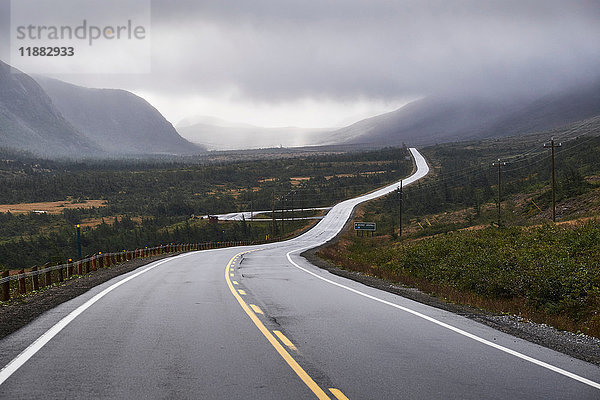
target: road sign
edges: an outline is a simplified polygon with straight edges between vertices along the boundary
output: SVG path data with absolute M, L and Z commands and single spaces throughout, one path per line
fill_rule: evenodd
M 358 231 L 376 231 L 376 223 L 372 222 L 354 222 L 354 229 Z

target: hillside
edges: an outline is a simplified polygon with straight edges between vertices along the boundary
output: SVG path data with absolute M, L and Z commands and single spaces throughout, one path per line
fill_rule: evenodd
M 76 157 L 81 154 L 90 155 L 100 155 L 101 151 L 97 145 L 83 135 L 67 120 L 63 116 L 40 85 L 29 76 L 0 61 L 0 146 L 30 151 L 45 156 L 72 156 Z
M 552 129 L 574 122 L 600 115 L 600 81 L 589 85 L 581 86 L 548 95 L 526 99 L 497 99 L 492 97 L 470 96 L 434 96 L 415 101 L 395 111 L 360 121 L 354 124 L 331 133 L 337 143 L 390 145 L 399 145 L 404 142 L 411 145 L 427 145 L 446 142 L 521 134 Z
M 114 154 L 196 154 L 202 152 L 204 149 L 187 141 L 181 137 L 170 123 L 152 106 L 144 99 L 124 90 L 86 88 L 47 78 L 36 77 L 37 81 L 43 88 L 63 115 L 86 137 L 108 152 Z

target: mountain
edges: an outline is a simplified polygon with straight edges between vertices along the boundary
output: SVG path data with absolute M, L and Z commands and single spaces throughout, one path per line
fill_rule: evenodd
M 81 154 L 90 155 L 98 155 L 102 152 L 98 146 L 79 132 L 70 122 L 66 120 L 39 84 L 29 76 L 0 61 L 0 146 L 30 151 L 43 156 L 69 156 L 76 157 Z
M 395 111 L 366 119 L 331 133 L 332 139 L 337 143 L 383 145 L 399 145 L 405 142 L 412 145 L 424 145 L 444 142 L 521 134 L 552 129 L 574 122 L 600 115 L 600 81 L 589 85 L 577 87 L 532 99 L 495 99 L 490 97 L 472 96 L 446 96 L 430 97 L 415 101 Z
M 245 124 L 236 124 L 208 117 L 200 118 L 194 118 L 194 121 L 205 120 L 206 122 L 195 123 L 189 126 L 181 126 L 191 120 L 185 120 L 178 125 L 177 129 L 180 134 L 192 142 L 213 150 L 253 149 L 279 147 L 295 147 L 326 144 L 329 140 L 329 131 L 322 129 L 314 129 L 291 127 L 271 128 L 261 127 Z
M 37 81 L 41 85 L 65 118 L 86 137 L 111 154 L 195 154 L 205 150 L 191 143 L 180 136 L 172 125 L 152 106 L 145 100 L 127 91 L 114 89 L 93 89 L 74 85 L 50 78 L 36 77 Z

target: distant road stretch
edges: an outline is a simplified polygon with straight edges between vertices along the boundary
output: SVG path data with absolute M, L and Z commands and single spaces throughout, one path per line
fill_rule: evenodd
M 158 261 L 108 282 L 48 312 L 24 328 L 0 341 L 0 399 L 64 398 L 283 399 L 600 399 L 600 368 L 500 332 L 463 317 L 431 307 L 330 274 L 308 263 L 298 253 L 329 241 L 339 233 L 357 204 L 393 192 L 399 185 L 395 183 L 372 193 L 339 203 L 310 231 L 292 240 L 273 244 L 193 252 Z M 415 173 L 403 181 L 406 186 L 425 176 L 430 169 L 418 150 L 410 149 L 416 164 Z

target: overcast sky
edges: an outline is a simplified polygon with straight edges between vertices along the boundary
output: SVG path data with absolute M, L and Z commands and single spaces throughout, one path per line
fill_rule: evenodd
M 480 93 L 490 96 L 528 95 L 579 83 L 598 76 L 600 69 L 600 0 L 581 1 L 473 0 L 406 1 L 380 0 L 237 0 L 233 1 L 157 0 L 151 2 L 151 74 L 63 75 L 58 78 L 86 86 L 128 89 L 145 97 L 173 123 L 198 115 L 213 116 L 232 121 L 268 126 L 302 126 L 307 127 L 340 126 L 368 116 L 392 110 L 415 98 L 440 93 Z M 9 37 L 10 27 L 8 0 L 0 0 L 2 36 Z M 2 60 L 9 62 L 7 43 L 2 40 Z M 118 9 L 113 9 L 115 17 L 124 18 Z

